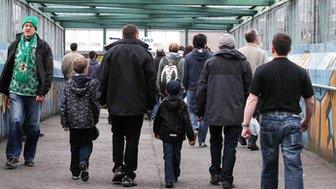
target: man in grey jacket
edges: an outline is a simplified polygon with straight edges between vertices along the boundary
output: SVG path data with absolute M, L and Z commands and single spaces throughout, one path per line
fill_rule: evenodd
M 85 57 L 81 54 L 77 52 L 77 43 L 71 43 L 70 47 L 71 51 L 64 56 L 61 67 L 64 78 L 68 80 L 71 76 L 75 75 L 75 72 L 73 67 L 74 61 L 77 58 L 81 58 Z
M 237 50 L 246 56 L 247 60 L 251 66 L 252 70 L 253 74 L 254 73 L 257 67 L 267 61 L 266 52 L 260 48 L 260 40 L 258 32 L 254 29 L 252 29 L 245 33 L 245 38 L 247 42 L 247 45 Z M 259 150 L 259 148 L 256 144 L 257 138 L 258 140 L 258 135 L 251 135 L 251 136 L 248 140 L 248 144 L 247 148 L 251 150 Z M 246 145 L 246 141 L 245 139 L 241 137 L 239 141 L 242 145 Z M 254 117 L 258 117 L 258 113 L 256 112 Z
M 243 118 L 244 105 L 248 94 L 250 83 L 252 79 L 252 73 L 251 68 L 247 61 L 245 56 L 238 51 L 234 49 L 235 44 L 235 40 L 233 36 L 229 34 L 224 34 L 219 41 L 219 46 L 220 50 L 214 54 L 214 57 L 210 58 L 205 64 L 201 73 L 197 88 L 196 99 L 196 114 L 199 118 L 204 116 L 205 124 L 210 126 L 210 135 L 211 165 L 209 169 L 211 176 L 211 184 L 217 185 L 221 181 L 223 188 L 228 189 L 233 187 L 233 170 L 236 158 L 235 155 L 241 128 L 241 122 Z M 225 136 L 224 147 L 223 146 L 223 139 L 222 132 Z

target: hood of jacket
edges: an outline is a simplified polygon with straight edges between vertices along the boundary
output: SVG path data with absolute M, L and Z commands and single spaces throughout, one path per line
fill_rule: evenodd
M 181 56 L 179 53 L 177 53 L 173 52 L 169 52 L 166 56 L 168 58 L 174 61 L 182 57 Z
M 90 65 L 94 65 L 98 64 L 98 61 L 95 59 L 91 59 L 90 61 Z
M 168 96 L 164 99 L 163 103 L 165 103 L 167 110 L 171 111 L 175 111 L 179 109 L 180 109 L 180 108 L 182 104 L 181 103 L 181 99 L 180 101 L 179 97 L 175 96 Z
M 106 51 L 107 51 L 114 46 L 120 44 L 131 44 L 138 45 L 136 44 L 140 45 L 146 49 L 148 49 L 149 45 L 138 39 L 123 39 L 119 40 L 108 45 L 104 47 Z
M 76 75 L 72 77 L 71 77 L 69 82 L 70 84 L 70 91 L 76 95 L 76 96 L 80 97 L 84 95 L 89 88 L 90 86 L 90 82 L 89 82 L 92 78 L 92 77 L 84 75 Z
M 207 59 L 209 58 L 209 50 L 207 49 L 193 49 L 192 53 L 191 51 L 191 56 L 198 61 L 202 62 Z
M 246 58 L 243 54 L 236 50 L 235 49 L 231 49 L 225 48 L 226 49 L 221 49 L 214 54 L 214 56 L 218 56 L 223 57 L 227 59 L 233 59 L 246 60 Z

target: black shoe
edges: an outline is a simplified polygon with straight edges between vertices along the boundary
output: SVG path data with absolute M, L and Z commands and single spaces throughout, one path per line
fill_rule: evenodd
M 13 157 L 11 157 L 11 159 L 10 157 L 6 163 L 6 169 L 12 169 L 16 168 L 19 162 L 17 158 Z
M 121 185 L 125 187 L 129 187 L 136 186 L 137 185 L 135 181 L 130 177 L 126 175 L 124 175 L 122 179 Z
M 210 179 L 210 184 L 214 185 L 218 185 L 221 181 L 221 180 L 218 174 L 214 174 L 216 175 L 212 175 Z
M 89 172 L 87 171 L 88 167 L 87 169 L 87 164 L 85 162 L 81 162 L 79 165 L 81 173 L 80 172 L 80 177 L 82 181 L 87 182 L 89 179 Z
M 259 150 L 259 147 L 255 144 L 248 144 L 247 148 L 253 151 L 255 151 Z
M 77 175 L 72 175 L 72 179 L 74 180 L 78 180 L 79 178 L 79 176 Z
M 225 189 L 231 189 L 235 187 L 234 185 L 226 181 L 223 181 L 222 184 L 222 188 Z
M 24 162 L 24 166 L 29 167 L 35 167 L 34 161 L 32 160 L 27 160 Z
M 206 143 L 203 143 L 199 144 L 200 149 L 201 148 L 203 148 L 207 147 L 207 144 Z
M 122 167 L 118 167 L 114 172 L 114 177 L 112 178 L 112 182 L 115 184 L 121 184 L 122 180 L 124 175 L 122 171 Z
M 177 183 L 178 181 L 178 177 L 175 177 L 175 181 L 173 182 Z
M 173 182 L 166 182 L 166 183 L 165 187 L 168 188 L 174 188 L 174 186 Z
M 239 142 L 242 146 L 246 146 L 247 144 L 246 139 L 240 136 L 238 140 Z

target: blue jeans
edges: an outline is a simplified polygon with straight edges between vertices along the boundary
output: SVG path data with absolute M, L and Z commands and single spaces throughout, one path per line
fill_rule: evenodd
M 268 113 L 262 116 L 260 137 L 262 156 L 262 162 L 263 164 L 261 180 L 261 189 L 278 189 L 278 169 L 279 147 L 280 144 L 282 150 L 285 169 L 285 189 L 303 189 L 303 180 L 302 176 L 303 172 L 300 154 L 303 148 L 301 144 L 302 138 L 302 134 L 300 130 L 301 122 L 300 116 L 286 112 L 275 112 L 271 113 Z
M 93 146 L 91 137 L 92 137 L 93 128 L 83 129 L 71 129 L 70 127 L 70 137 L 69 143 L 70 141 L 71 159 L 70 170 L 74 176 L 79 176 L 80 172 L 79 164 L 82 162 L 86 163 L 87 166 L 89 166 L 89 159 L 92 152 L 92 148 Z
M 210 126 L 210 141 L 211 161 L 211 165 L 209 169 L 211 176 L 219 175 L 222 181 L 228 182 L 232 184 L 234 179 L 233 174 L 233 169 L 235 164 L 236 158 L 236 148 L 238 144 L 238 139 L 240 135 L 241 131 L 241 125 L 235 126 Z M 223 131 L 224 133 L 224 148 L 223 145 Z M 222 169 L 221 166 L 221 161 L 222 163 Z M 223 155 L 221 154 L 223 150 Z
M 166 182 L 175 182 L 180 175 L 180 167 L 181 157 L 182 141 L 177 141 L 173 143 L 171 142 L 163 142 L 164 163 L 165 181 Z
M 204 120 L 200 121 L 198 125 L 196 114 L 195 112 L 196 110 L 196 91 L 188 90 L 187 93 L 187 99 L 188 111 L 190 120 L 193 130 L 198 130 L 198 143 L 200 144 L 205 142 L 208 129 L 208 128 L 209 127 L 204 124 Z
M 41 104 L 37 103 L 35 99 L 36 97 L 25 96 L 19 95 L 12 93 L 10 93 L 10 101 L 11 105 L 10 112 L 9 128 L 6 152 L 7 159 L 13 157 L 18 159 L 20 155 L 22 148 L 22 127 L 26 118 L 28 125 L 26 136 L 27 137 L 25 142 L 24 149 L 24 158 L 26 161 L 30 161 L 34 160 L 36 149 L 37 144 L 39 137 L 40 131 L 39 127 L 41 108 Z

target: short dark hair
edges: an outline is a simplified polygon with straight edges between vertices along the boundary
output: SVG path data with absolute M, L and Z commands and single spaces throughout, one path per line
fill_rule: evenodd
M 273 47 L 278 55 L 287 56 L 291 49 L 291 40 L 290 36 L 287 35 L 283 33 L 277 33 L 273 38 L 272 43 Z
M 138 29 L 135 25 L 131 24 L 126 25 L 123 29 L 122 33 L 123 35 L 123 39 L 136 39 L 136 35 L 139 33 Z
M 70 46 L 71 51 L 76 51 L 78 46 L 77 43 L 71 43 Z
M 180 45 L 179 48 L 180 51 L 184 51 L 185 47 L 182 45 Z
M 170 43 L 169 46 L 169 52 L 173 52 L 177 53 L 179 49 L 179 45 L 176 43 Z
M 82 57 L 78 57 L 74 59 L 74 64 L 73 66 L 75 73 L 80 74 L 84 73 L 84 71 L 87 67 L 88 65 L 87 61 L 85 57 L 81 56 Z
M 163 49 L 157 49 L 156 52 L 156 56 L 165 56 L 165 53 Z
M 251 29 L 245 33 L 245 38 L 248 43 L 253 43 L 257 37 L 257 33 L 255 29 Z
M 90 51 L 89 53 L 89 57 L 90 59 L 94 59 L 97 55 L 95 51 Z
M 207 37 L 203 34 L 198 34 L 194 36 L 193 39 L 193 44 L 194 48 L 198 48 L 198 49 L 202 48 L 206 48 L 205 47 L 207 43 Z
M 183 54 L 183 58 L 189 53 L 193 50 L 193 46 L 189 45 L 185 47 Z

